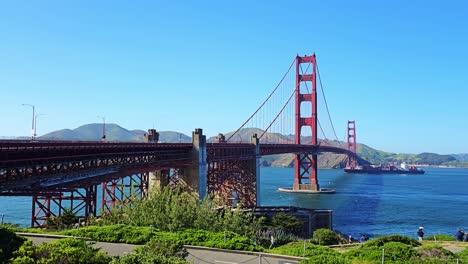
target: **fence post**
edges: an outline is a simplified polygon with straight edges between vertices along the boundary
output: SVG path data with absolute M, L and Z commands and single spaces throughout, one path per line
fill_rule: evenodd
M 224 231 L 224 244 L 226 244 L 226 231 Z
M 382 264 L 384 264 L 384 255 L 385 249 L 382 249 Z
M 305 257 L 306 247 L 306 240 L 304 240 L 303 249 L 303 257 Z
M 4 214 L 2 214 L 1 219 L 1 223 L 3 226 L 4 222 Z

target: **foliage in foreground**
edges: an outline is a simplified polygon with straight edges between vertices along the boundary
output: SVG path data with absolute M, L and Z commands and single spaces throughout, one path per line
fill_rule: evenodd
M 433 235 L 425 237 L 424 240 L 431 241 L 435 241 L 433 240 L 440 241 L 456 241 L 455 236 L 448 235 L 444 234 L 436 234 L 438 235 Z
M 117 264 L 145 264 L 149 263 L 168 264 L 187 264 L 187 262 L 183 259 L 189 255 L 180 240 L 170 239 L 163 240 L 155 238 L 157 239 L 153 239 L 143 247 L 136 248 L 133 252 L 121 258 L 116 258 L 110 263 Z
M 6 260 L 10 258 L 13 252 L 20 248 L 20 246 L 24 243 L 25 239 L 16 235 L 14 232 L 6 228 L 0 227 L 0 263 L 2 263 L 6 261 Z
M 381 263 L 382 259 L 382 253 L 384 253 L 385 263 L 412 264 L 439 264 L 456 263 L 456 257 L 463 263 L 468 262 L 468 248 L 458 254 L 454 254 L 438 245 L 428 245 L 420 246 L 419 242 L 413 239 L 396 235 L 391 235 L 378 238 L 357 246 L 357 247 L 343 254 L 324 246 L 316 245 L 311 242 L 306 241 L 305 246 L 304 242 L 295 242 L 273 249 L 267 251 L 271 253 L 288 255 L 301 257 L 306 256 L 308 260 L 301 261 L 301 264 L 363 264 Z
M 133 207 L 125 206 L 122 211 L 116 210 L 102 219 L 102 221 L 96 223 L 103 225 L 122 224 L 134 226 L 152 226 L 160 230 L 173 232 L 188 229 L 200 229 L 215 232 L 225 231 L 226 230 L 250 237 L 255 236 L 255 231 L 261 229 L 261 219 L 254 217 L 252 213 L 244 212 L 240 209 L 233 210 L 227 209 L 220 210 L 214 201 L 208 198 L 200 202 L 198 198 L 189 192 L 185 192 L 181 189 L 174 190 L 170 188 L 166 188 L 163 190 L 158 190 L 151 193 L 148 199 L 141 200 L 135 203 Z
M 88 238 L 92 240 L 103 242 L 121 243 L 136 244 L 143 244 L 149 241 L 152 235 L 152 232 L 158 230 L 152 230 L 148 227 L 128 226 L 129 225 L 117 224 L 119 225 L 99 226 L 93 226 L 85 227 L 77 229 L 71 229 L 60 232 L 60 234 L 79 237 Z
M 316 244 L 323 245 L 334 245 L 338 244 L 338 236 L 336 233 L 329 229 L 323 228 L 319 229 L 318 229 L 313 232 L 313 239 Z
M 229 231 L 223 232 L 212 232 L 204 230 L 198 230 L 190 229 L 174 232 L 169 232 L 154 230 L 150 231 L 149 227 L 141 227 L 121 225 L 101 226 L 93 226 L 77 229 L 63 231 L 62 234 L 89 238 L 93 240 L 104 242 L 123 243 L 142 244 L 155 239 L 162 241 L 178 241 L 184 245 L 192 245 L 229 249 L 255 251 L 259 251 L 261 249 L 254 245 L 253 241 L 245 237 Z
M 38 246 L 33 245 L 31 240 L 26 241 L 17 251 L 13 252 L 13 258 L 9 261 L 12 263 L 34 264 L 59 263 L 85 263 L 102 264 L 111 262 L 111 258 L 97 249 L 92 247 L 89 243 L 79 239 L 69 238 L 65 238 Z

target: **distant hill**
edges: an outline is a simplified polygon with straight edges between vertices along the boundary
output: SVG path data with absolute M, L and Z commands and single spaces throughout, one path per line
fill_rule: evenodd
M 464 162 L 468 162 L 468 153 L 462 153 L 458 154 L 453 154 L 449 155 L 451 156 L 455 158 L 456 158 L 456 160 Z
M 101 141 L 103 125 L 98 123 L 84 125 L 72 130 L 70 129 L 63 129 L 46 134 L 38 138 L 40 140 L 65 140 L 88 141 Z M 106 124 L 106 140 L 109 141 L 134 142 L 143 142 L 145 131 L 141 130 L 128 130 L 116 124 Z M 179 142 L 186 143 L 191 142 L 191 137 L 181 133 L 170 131 L 159 131 L 160 135 L 160 142 Z

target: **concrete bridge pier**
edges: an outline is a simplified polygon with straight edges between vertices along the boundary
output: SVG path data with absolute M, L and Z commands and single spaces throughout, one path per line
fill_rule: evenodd
M 255 195 L 256 199 L 255 203 L 257 207 L 261 207 L 261 203 L 260 198 L 261 200 L 260 184 L 260 141 L 257 135 L 258 134 L 253 134 L 249 142 L 255 146 L 255 173 L 254 175 L 256 184 L 255 186 L 255 190 L 256 194 Z
M 160 190 L 169 185 L 169 181 L 170 169 L 161 169 L 163 170 L 158 170 L 150 172 L 149 173 L 149 191 L 152 191 L 153 189 Z
M 199 199 L 204 199 L 207 193 L 207 160 L 206 137 L 203 133 L 203 129 L 197 128 L 192 134 L 192 142 L 193 146 L 191 155 L 192 164 L 188 167 L 183 168 L 179 170 L 178 179 L 178 183 L 185 187 L 190 191 L 194 193 L 198 194 Z

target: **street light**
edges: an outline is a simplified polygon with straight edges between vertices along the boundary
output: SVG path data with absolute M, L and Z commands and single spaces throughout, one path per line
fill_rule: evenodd
M 37 134 L 37 120 L 38 116 L 43 116 L 46 114 L 36 114 L 34 120 L 34 137 L 38 136 L 37 135 L 36 132 Z
M 96 116 L 99 118 L 102 118 L 103 122 L 102 132 L 102 136 L 101 138 L 103 143 L 107 142 L 106 141 L 106 137 L 105 126 L 105 117 L 100 116 Z
M 31 140 L 34 141 L 35 135 L 35 106 L 30 104 L 22 104 L 22 106 L 28 106 L 32 108 L 32 123 L 31 136 Z

